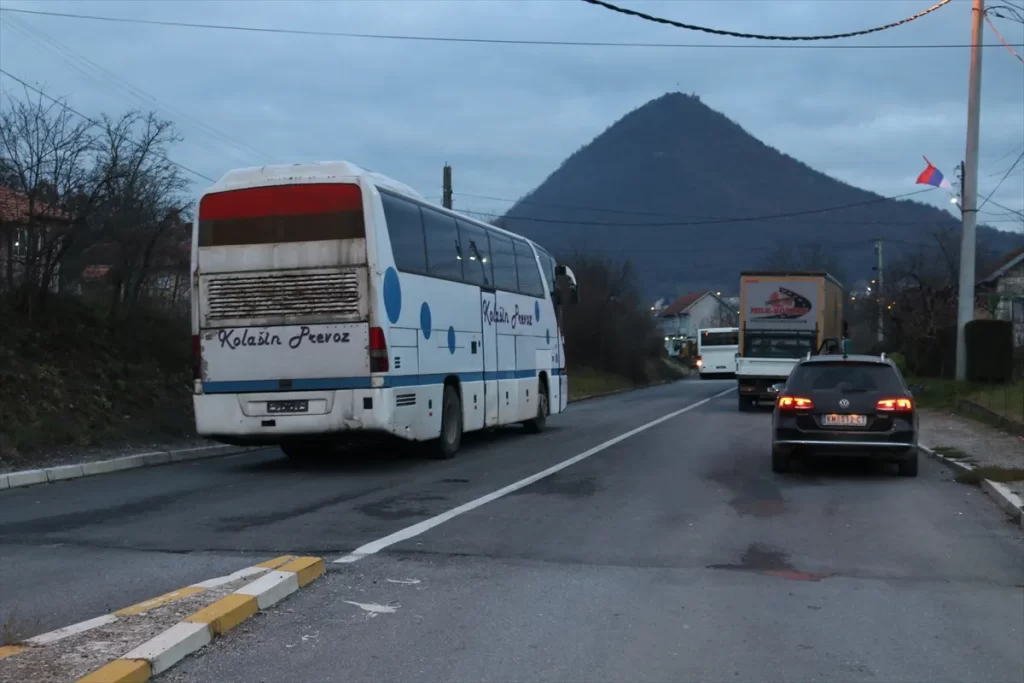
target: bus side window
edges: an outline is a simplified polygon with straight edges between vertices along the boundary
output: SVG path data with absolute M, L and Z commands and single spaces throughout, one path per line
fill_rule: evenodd
M 426 247 L 419 205 L 393 196 L 385 192 L 380 192 L 395 264 L 399 271 L 423 274 L 427 274 Z
M 517 269 L 519 276 L 519 289 L 522 294 L 540 298 L 544 297 L 544 286 L 533 250 L 527 242 L 515 239 L 514 245 Z
M 466 282 L 479 286 L 494 287 L 491 252 L 487 231 L 483 228 L 458 219 L 458 223 L 463 262 L 463 266 Z
M 499 233 L 490 231 L 491 252 L 493 261 L 494 280 L 496 288 L 512 292 L 518 292 L 519 288 L 514 247 L 511 238 Z
M 463 263 L 460 252 L 459 243 L 459 234 L 456 220 L 452 217 L 423 207 L 422 211 L 424 230 L 426 237 L 427 258 L 430 275 L 439 278 L 462 281 L 463 277 Z
M 555 263 L 553 258 L 544 250 L 538 248 L 538 254 L 542 269 L 542 273 L 549 292 L 553 294 L 556 290 L 555 285 Z

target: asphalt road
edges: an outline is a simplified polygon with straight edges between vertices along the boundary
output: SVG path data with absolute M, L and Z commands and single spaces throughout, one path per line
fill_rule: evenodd
M 1024 681 L 1024 538 L 979 490 L 954 483 L 948 471 L 926 460 L 916 480 L 858 463 L 829 464 L 780 478 L 768 468 L 768 414 L 739 414 L 731 393 L 644 430 L 552 475 L 352 564 L 332 564 L 328 575 L 160 678 L 177 683 L 252 681 L 571 681 L 625 680 Z M 511 430 L 469 439 L 464 453 L 448 462 L 423 462 L 414 451 L 387 444 L 360 447 L 331 466 L 299 470 L 271 451 L 0 493 L 0 619 L 12 603 L 45 631 L 285 552 L 317 553 L 332 558 L 492 492 L 725 389 L 730 383 L 691 381 L 577 404 L 539 437 Z

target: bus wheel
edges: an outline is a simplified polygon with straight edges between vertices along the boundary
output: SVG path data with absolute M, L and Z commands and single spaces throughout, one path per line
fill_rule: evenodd
M 293 462 L 299 464 L 310 464 L 319 461 L 328 446 L 311 442 L 287 442 L 280 445 L 280 450 Z
M 460 445 L 463 429 L 463 420 L 461 403 L 457 389 L 451 385 L 445 385 L 442 402 L 441 433 L 434 446 L 433 452 L 435 458 L 444 459 L 452 458 L 456 453 Z
M 549 412 L 549 404 L 547 388 L 546 384 L 542 382 L 539 387 L 537 416 L 534 418 L 525 422 L 524 425 L 528 432 L 536 434 L 544 430 Z

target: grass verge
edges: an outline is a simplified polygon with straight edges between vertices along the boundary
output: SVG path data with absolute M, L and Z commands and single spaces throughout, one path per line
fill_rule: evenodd
M 625 377 L 589 368 L 574 368 L 569 371 L 569 401 L 573 401 L 614 392 L 640 388 L 684 378 L 690 374 L 685 367 L 669 359 L 652 360 L 647 363 L 645 380 L 638 382 Z
M 53 299 L 47 311 L 30 319 L 12 310 L 0 310 L 0 402 L 0 458 L 16 466 L 30 465 L 32 452 L 56 447 L 88 446 L 139 439 L 153 440 L 190 434 L 193 429 L 190 398 L 190 334 L 187 319 L 142 313 L 112 326 L 99 311 L 78 300 Z
M 980 486 L 982 481 L 986 479 L 1000 483 L 1008 483 L 1024 481 L 1024 468 L 1010 468 L 990 466 L 979 466 L 970 471 L 959 473 L 955 478 L 957 482 L 967 484 Z

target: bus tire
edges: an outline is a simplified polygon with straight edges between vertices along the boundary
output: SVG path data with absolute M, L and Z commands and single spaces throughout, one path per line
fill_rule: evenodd
M 453 384 L 445 384 L 443 392 L 441 418 L 441 429 L 439 437 L 433 445 L 433 456 L 437 459 L 448 459 L 453 457 L 459 449 L 463 431 L 463 419 L 461 402 L 458 391 Z
M 280 445 L 281 450 L 289 460 L 297 464 L 310 464 L 319 461 L 325 448 L 322 444 L 303 442 L 287 442 Z
M 550 411 L 549 404 L 548 391 L 546 381 L 542 379 L 539 383 L 538 400 L 538 407 L 536 417 L 523 423 L 526 429 L 529 433 L 537 434 L 542 432 L 546 426 L 546 421 Z

